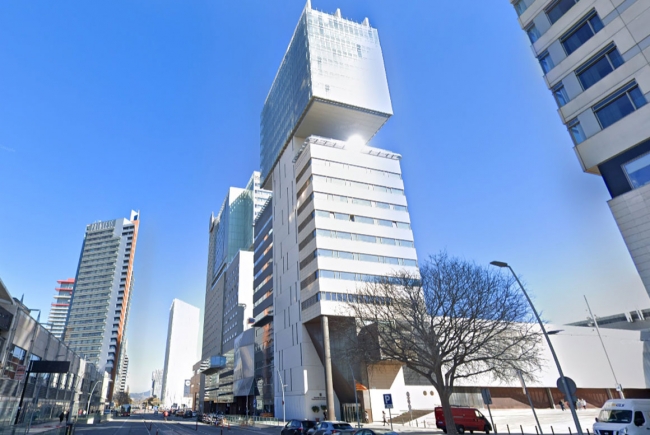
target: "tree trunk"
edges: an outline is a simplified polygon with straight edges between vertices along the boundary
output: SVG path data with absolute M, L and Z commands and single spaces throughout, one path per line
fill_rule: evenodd
M 443 412 L 447 434 L 455 435 L 458 433 L 453 417 L 451 406 L 449 401 L 451 392 L 447 392 L 446 389 L 442 391 L 437 391 L 440 395 L 441 404 Z

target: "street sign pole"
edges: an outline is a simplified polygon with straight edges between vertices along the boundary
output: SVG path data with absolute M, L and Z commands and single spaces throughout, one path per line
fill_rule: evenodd
M 32 362 L 30 362 L 28 366 L 28 369 L 23 383 L 23 387 L 15 420 L 14 424 L 17 425 L 19 422 L 19 420 L 22 410 L 27 383 L 28 383 L 32 368 Z
M 481 389 L 481 393 L 483 400 L 484 404 L 487 406 L 490 418 L 490 421 L 492 425 L 492 429 L 496 434 L 496 427 L 495 427 L 491 412 L 490 406 L 492 403 L 491 395 L 489 389 L 487 388 L 483 388 Z
M 390 394 L 384 394 L 383 396 L 385 408 L 389 409 L 389 416 L 391 428 L 391 433 L 393 430 L 393 426 L 391 410 L 393 408 L 392 395 Z
M 389 408 L 389 416 L 391 427 L 391 433 L 393 430 L 393 424 L 392 419 L 391 408 Z

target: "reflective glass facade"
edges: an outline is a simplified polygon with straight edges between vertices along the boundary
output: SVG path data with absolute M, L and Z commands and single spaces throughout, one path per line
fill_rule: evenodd
M 333 107 L 361 112 L 382 118 L 375 130 L 366 135 L 369 139 L 392 113 L 392 109 L 381 49 L 376 29 L 370 27 L 367 21 L 360 24 L 341 18 L 338 14 L 332 15 L 311 9 L 307 7 L 301 17 L 266 100 L 261 115 L 260 162 L 263 185 L 286 144 L 301 124 L 306 125 L 305 130 L 300 132 L 302 138 L 316 133 L 345 141 L 349 137 L 338 137 L 336 131 L 328 132 L 321 129 L 317 131 L 310 131 L 315 126 L 307 121 L 309 109 L 314 100 L 328 103 Z

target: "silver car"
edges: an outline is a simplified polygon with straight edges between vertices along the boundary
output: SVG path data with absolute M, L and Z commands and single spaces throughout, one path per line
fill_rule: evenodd
M 313 435 L 352 435 L 355 430 L 349 423 L 340 421 L 324 421 L 319 423 L 313 433 Z

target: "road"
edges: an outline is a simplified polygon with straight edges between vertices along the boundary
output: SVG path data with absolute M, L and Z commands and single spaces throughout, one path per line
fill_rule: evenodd
M 251 429 L 249 428 L 231 427 L 231 429 L 224 429 L 220 427 L 210 426 L 185 419 L 170 417 L 166 423 L 160 415 L 146 414 L 134 414 L 130 417 L 120 418 L 109 421 L 105 421 L 98 425 L 78 425 L 74 434 L 84 435 L 205 435 L 279 435 L 280 427 L 260 428 Z

